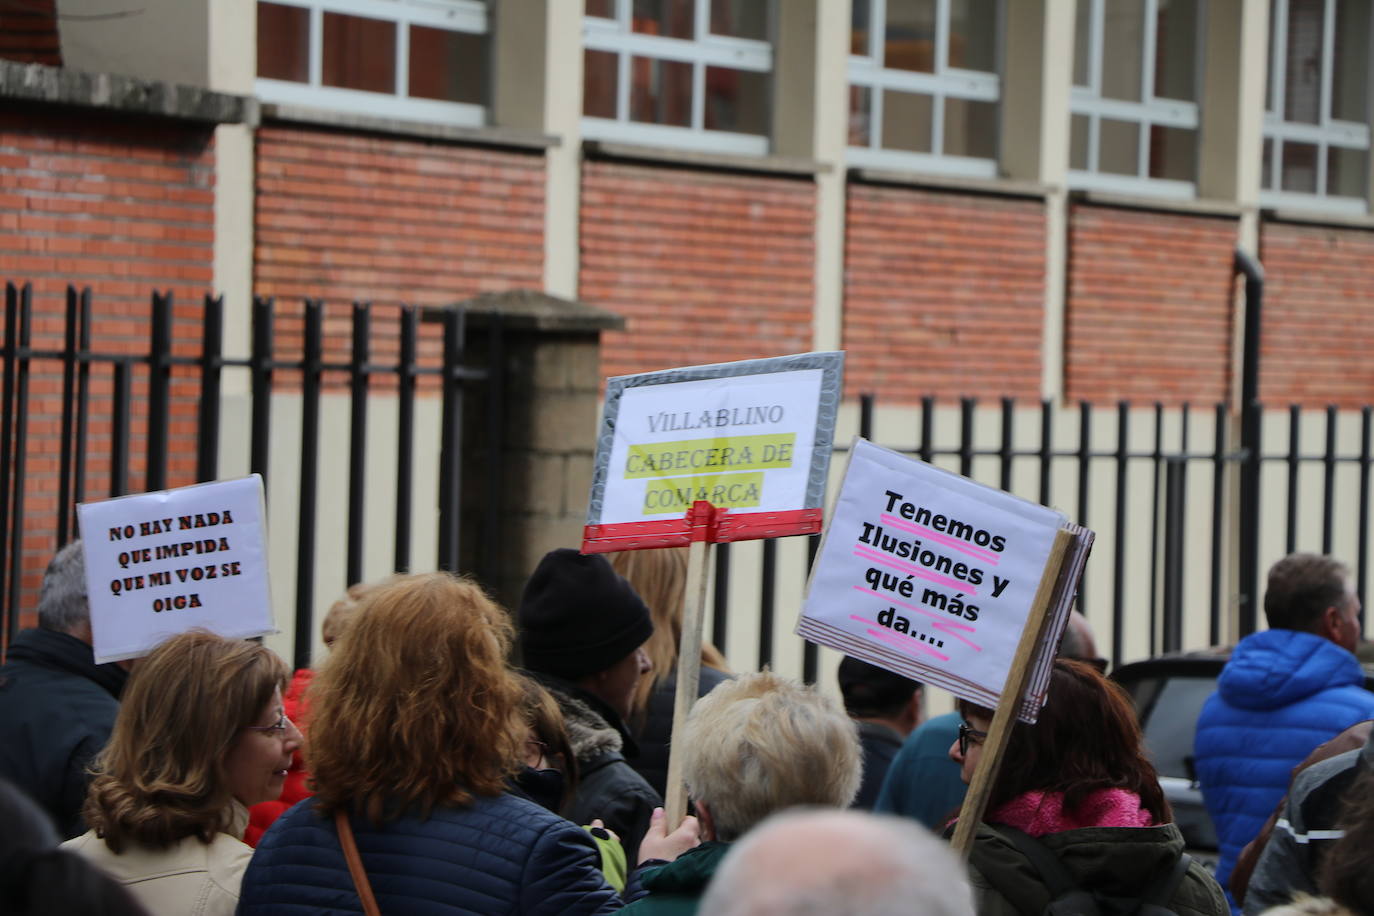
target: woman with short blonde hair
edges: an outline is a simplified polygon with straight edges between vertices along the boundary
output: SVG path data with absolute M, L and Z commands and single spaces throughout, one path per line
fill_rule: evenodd
M 858 791 L 863 761 L 856 726 L 834 699 L 766 670 L 724 682 L 695 704 L 688 718 L 683 737 L 683 778 L 696 810 L 703 842 L 667 864 L 642 870 L 638 875 L 648 895 L 625 908 L 627 913 L 662 914 L 692 911 L 731 845 L 771 814 L 796 806 L 847 807 Z
M 601 913 L 619 908 L 620 900 L 601 877 L 595 845 L 585 832 L 525 798 L 507 792 L 507 780 L 519 770 L 529 732 L 522 714 L 523 688 L 506 663 L 514 638 L 511 620 L 475 583 L 443 572 L 395 577 L 368 592 L 310 689 L 312 742 L 307 756 L 317 795 L 284 814 L 263 837 L 244 881 L 240 914 L 276 912 L 284 908 L 362 910 L 359 893 L 342 846 L 355 837 L 362 873 L 382 913 L 406 912 L 424 908 L 517 913 Z
M 277 796 L 300 735 L 283 712 L 281 693 L 289 670 L 279 657 L 260 645 L 195 629 L 166 640 L 138 664 L 129 681 L 109 744 L 97 758 L 84 812 L 90 831 L 64 844 L 122 881 L 151 913 L 233 913 L 240 883 L 252 850 L 240 840 L 248 819 L 246 806 Z

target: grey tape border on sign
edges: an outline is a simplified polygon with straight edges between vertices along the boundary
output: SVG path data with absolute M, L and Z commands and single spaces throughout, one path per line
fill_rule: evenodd
M 595 461 L 587 517 L 587 524 L 599 524 L 621 396 L 625 389 L 709 379 L 756 375 L 812 369 L 822 369 L 822 375 L 813 452 L 805 499 L 805 509 L 822 508 L 828 477 L 828 469 L 833 451 L 836 420 L 843 393 L 844 351 L 821 351 L 810 353 L 672 369 L 636 375 L 611 377 L 607 382 L 605 406 L 598 430 Z

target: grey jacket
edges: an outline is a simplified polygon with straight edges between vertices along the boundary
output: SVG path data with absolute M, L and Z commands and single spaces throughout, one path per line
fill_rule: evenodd
M 1344 834 L 1338 826 L 1342 797 L 1360 773 L 1374 764 L 1374 736 L 1361 749 L 1347 752 L 1312 765 L 1294 779 L 1279 820 L 1255 867 L 1244 901 L 1244 914 L 1259 914 L 1271 907 L 1287 903 L 1297 891 L 1317 896 L 1316 875 L 1320 862 L 1332 844 Z

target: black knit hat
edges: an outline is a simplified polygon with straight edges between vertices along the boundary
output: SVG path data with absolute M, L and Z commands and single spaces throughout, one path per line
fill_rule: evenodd
M 617 574 L 601 554 L 583 555 L 574 549 L 560 548 L 546 554 L 526 584 L 517 613 L 524 667 L 572 680 L 606 670 L 641 646 L 654 630 L 648 608 L 629 583 Z
M 854 657 L 844 656 L 836 674 L 847 712 L 855 716 L 877 716 L 892 715 L 910 700 L 915 691 L 922 687 L 921 683 Z

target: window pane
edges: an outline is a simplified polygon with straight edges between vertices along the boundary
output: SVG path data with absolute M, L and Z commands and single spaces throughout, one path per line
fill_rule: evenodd
M 1099 149 L 1098 172 L 1135 176 L 1139 175 L 1139 166 L 1138 162 L 1140 125 L 1135 122 L 1130 122 L 1101 118 L 1099 122 Z
M 258 5 L 257 32 L 257 73 L 259 77 L 300 82 L 309 82 L 309 9 L 262 2 Z
M 634 0 L 632 15 L 632 30 L 640 33 L 687 39 L 695 39 L 694 18 L 695 0 Z
M 411 25 L 409 38 L 409 96 L 479 105 L 485 103 L 487 39 L 484 35 Z
M 1320 119 L 1320 89 L 1322 62 L 1323 0 L 1289 0 L 1288 28 L 1284 70 L 1285 75 L 1284 120 L 1305 123 L 1317 123 Z M 1285 185 L 1288 164 L 1285 160 Z
M 606 18 L 614 18 L 614 0 L 585 0 L 585 15 Z
M 1273 155 L 1274 141 L 1270 138 L 1265 138 L 1262 147 L 1262 165 L 1261 188 L 1271 191 L 1274 187 L 1273 168 Z
M 871 7 L 871 0 L 853 0 L 851 8 L 851 36 L 850 53 L 855 55 L 868 56 L 869 50 Z
M 769 114 L 768 96 L 769 78 L 768 73 L 707 66 L 705 76 L 705 88 L 704 125 L 706 129 L 761 135 L 768 134 Z
M 1091 28 L 1092 0 L 1079 0 L 1076 7 L 1074 66 L 1073 84 L 1089 88 L 1091 77 Z
M 1102 97 L 1129 101 L 1142 101 L 1143 28 L 1145 0 L 1113 0 L 1103 4 L 1102 82 L 1101 93 Z
M 1317 193 L 1317 181 L 1316 170 L 1318 149 L 1316 145 L 1291 142 L 1284 142 L 1282 149 L 1281 178 L 1281 190 L 1308 193 Z
M 1366 196 L 1366 188 L 1369 163 L 1367 151 L 1333 146 L 1328 148 L 1327 183 L 1326 193 L 1330 195 L 1362 198 Z
M 617 117 L 618 55 L 611 52 L 588 50 L 584 52 L 583 114 L 587 116 L 613 119 Z
M 396 25 L 392 22 L 327 12 L 324 14 L 322 80 L 326 86 L 385 93 L 395 93 Z
M 769 36 L 769 4 L 760 0 L 711 0 L 710 13 L 710 30 L 712 34 L 759 40 L 767 40 Z
M 1172 128 L 1155 125 L 1151 127 L 1149 157 L 1149 177 L 1191 182 L 1196 180 L 1196 131 L 1191 129 Z
M 1197 39 L 1199 32 L 1198 0 L 1159 0 L 1157 14 L 1154 93 L 1155 97 L 1191 101 L 1197 101 L 1195 72 Z
M 935 0 L 888 0 L 886 11 L 885 29 L 884 66 L 889 68 L 930 73 L 934 70 Z
M 1085 171 L 1089 168 L 1090 117 L 1086 115 L 1074 114 L 1071 118 L 1071 128 L 1070 169 Z
M 849 90 L 848 146 L 868 147 L 870 143 L 872 116 L 872 90 L 867 87 L 850 85 Z
M 882 147 L 888 149 L 918 152 L 931 152 L 932 137 L 933 99 L 930 95 L 890 91 L 883 92 Z
M 1361 122 L 1368 122 L 1367 99 L 1367 87 L 1369 72 L 1370 0 L 1346 0 L 1337 3 L 1336 11 L 1332 82 L 1332 118 Z
M 943 154 L 991 159 L 996 157 L 998 130 L 998 103 L 968 100 L 946 97 L 944 107 Z
M 691 126 L 692 64 L 633 56 L 631 60 L 631 82 L 630 117 L 632 121 L 680 126 Z
M 950 29 L 948 55 L 948 66 L 986 72 L 997 72 L 996 52 L 997 15 L 998 5 L 997 0 L 950 0 Z

